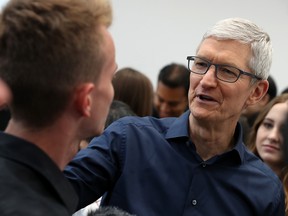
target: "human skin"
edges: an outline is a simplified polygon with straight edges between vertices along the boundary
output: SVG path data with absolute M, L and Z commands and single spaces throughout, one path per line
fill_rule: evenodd
M 111 105 L 114 95 L 114 89 L 112 84 L 112 80 L 115 74 L 117 67 L 115 60 L 115 48 L 113 40 L 110 34 L 104 25 L 101 29 L 103 36 L 104 41 L 103 44 L 104 58 L 104 63 L 99 79 L 95 85 L 93 89 L 92 96 L 93 98 L 91 107 L 91 113 L 92 119 L 91 125 L 94 125 L 94 127 L 91 135 L 99 135 L 103 132 L 105 125 L 106 119 L 108 115 L 110 105 Z
M 280 175 L 282 168 L 284 164 L 284 143 L 283 128 L 286 124 L 288 112 L 288 106 L 287 101 L 283 103 L 279 103 L 275 104 L 267 114 L 264 119 L 257 131 L 256 138 L 256 148 L 259 155 L 263 161 L 271 167 L 276 174 Z
M 200 156 L 204 159 L 208 159 L 216 155 L 225 152 L 233 146 L 233 138 L 236 125 L 239 118 L 244 107 L 254 104 L 260 100 L 267 91 L 268 87 L 268 80 L 258 80 L 255 84 L 251 84 L 251 77 L 243 75 L 234 83 L 228 83 L 217 79 L 214 66 L 211 66 L 205 75 L 201 75 L 190 73 L 190 85 L 188 97 L 189 101 L 189 108 L 191 112 L 189 119 L 190 129 L 190 134 Z M 204 40 L 198 49 L 197 56 L 201 57 L 213 63 L 230 65 L 238 68 L 244 71 L 250 72 L 248 65 L 249 60 L 251 56 L 251 50 L 248 44 L 241 43 L 235 40 L 218 40 L 215 38 L 211 37 Z
M 160 118 L 167 117 L 178 117 L 186 111 L 187 107 L 188 100 L 186 92 L 184 87 L 181 87 L 171 88 L 160 81 L 159 80 L 155 94 L 154 101 L 154 106 L 157 111 Z
M 1 78 L 0 81 L 0 110 L 6 107 L 8 104 L 11 98 L 11 94 L 9 88 L 6 84 Z

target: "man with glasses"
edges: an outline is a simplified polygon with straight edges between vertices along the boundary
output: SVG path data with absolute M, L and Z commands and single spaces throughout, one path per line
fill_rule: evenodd
M 247 106 L 257 103 L 265 94 L 269 85 L 267 81 L 271 64 L 272 50 L 269 35 L 252 22 L 239 18 L 230 18 L 219 22 L 208 31 L 204 36 L 194 56 L 188 56 L 188 67 L 190 71 L 190 86 L 188 96 L 189 110 L 178 118 L 164 118 L 160 119 L 127 117 L 115 122 L 105 130 L 103 135 L 92 140 L 88 148 L 79 152 L 70 164 L 66 167 L 65 174 L 71 181 L 80 197 L 80 207 L 88 204 L 107 192 L 103 198 L 103 205 L 115 205 L 136 215 L 162 216 L 195 215 L 214 215 L 253 216 L 257 215 L 276 216 L 284 216 L 284 194 L 282 185 L 277 176 L 255 156 L 246 149 L 242 141 L 242 130 L 238 120 L 243 109 Z
M 215 67 L 215 74 L 217 78 L 218 79 L 224 82 L 232 83 L 236 82 L 241 75 L 246 75 L 258 80 L 262 80 L 261 79 L 260 77 L 253 74 L 252 73 L 243 71 L 233 66 L 227 65 L 218 64 L 214 64 L 203 58 L 195 56 L 189 56 L 187 57 L 188 63 L 188 67 L 191 72 L 197 74 L 202 75 L 206 74 L 212 65 L 216 66 Z

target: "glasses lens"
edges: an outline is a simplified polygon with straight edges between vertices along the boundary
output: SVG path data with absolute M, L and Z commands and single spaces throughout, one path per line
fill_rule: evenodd
M 197 57 L 194 57 L 190 59 L 190 69 L 189 67 L 190 71 L 191 71 L 198 74 L 205 74 L 208 69 L 210 65 L 209 62 L 206 61 Z
M 214 65 L 215 67 L 216 73 L 216 77 L 220 80 L 225 81 L 223 82 L 228 82 L 232 83 L 237 81 L 240 76 L 242 72 L 237 68 L 232 66 L 216 64 L 213 64 L 199 57 L 194 56 L 190 56 L 186 59 L 190 60 L 188 62 L 188 66 L 190 71 L 196 74 L 204 75 L 209 69 L 211 65 Z
M 218 65 L 217 70 L 217 78 L 224 81 L 231 82 L 235 82 L 238 78 L 240 74 L 240 73 L 239 69 L 235 68 L 235 67 L 222 65 Z

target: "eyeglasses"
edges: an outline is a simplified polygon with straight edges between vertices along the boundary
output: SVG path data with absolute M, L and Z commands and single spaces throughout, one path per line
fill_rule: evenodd
M 243 71 L 235 67 L 227 65 L 218 64 L 214 64 L 208 61 L 199 57 L 195 56 L 189 56 L 187 57 L 188 63 L 188 69 L 192 72 L 196 74 L 203 75 L 208 71 L 212 64 L 213 65 L 214 65 L 217 79 L 218 79 L 225 82 L 232 83 L 236 82 L 242 74 L 246 75 L 258 80 L 261 80 L 261 78 L 251 73 Z

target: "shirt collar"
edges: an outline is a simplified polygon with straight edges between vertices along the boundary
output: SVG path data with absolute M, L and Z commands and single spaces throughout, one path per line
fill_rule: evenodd
M 238 122 L 236 127 L 234 135 L 235 141 L 235 145 L 233 149 L 232 150 L 232 151 L 236 151 L 238 154 L 239 158 L 242 164 L 244 161 L 244 154 L 246 150 L 246 148 L 243 142 L 243 133 L 242 128 L 239 122 Z
M 170 127 L 167 132 L 165 136 L 166 139 L 180 138 L 180 137 L 189 139 L 189 134 L 188 130 L 189 126 L 189 117 L 190 111 L 188 110 L 175 120 Z
M 184 138 L 189 141 L 189 119 L 190 111 L 188 110 L 175 120 L 170 127 L 167 132 L 165 136 L 166 139 L 169 139 Z M 243 134 L 242 128 L 239 122 L 238 121 L 235 131 L 234 135 L 235 141 L 235 145 L 232 150 L 223 154 L 224 155 L 225 154 L 229 155 L 230 153 L 234 155 L 233 158 L 240 163 L 244 163 L 244 154 L 246 150 L 246 148 L 243 143 Z M 236 156 L 237 158 L 234 157 Z

